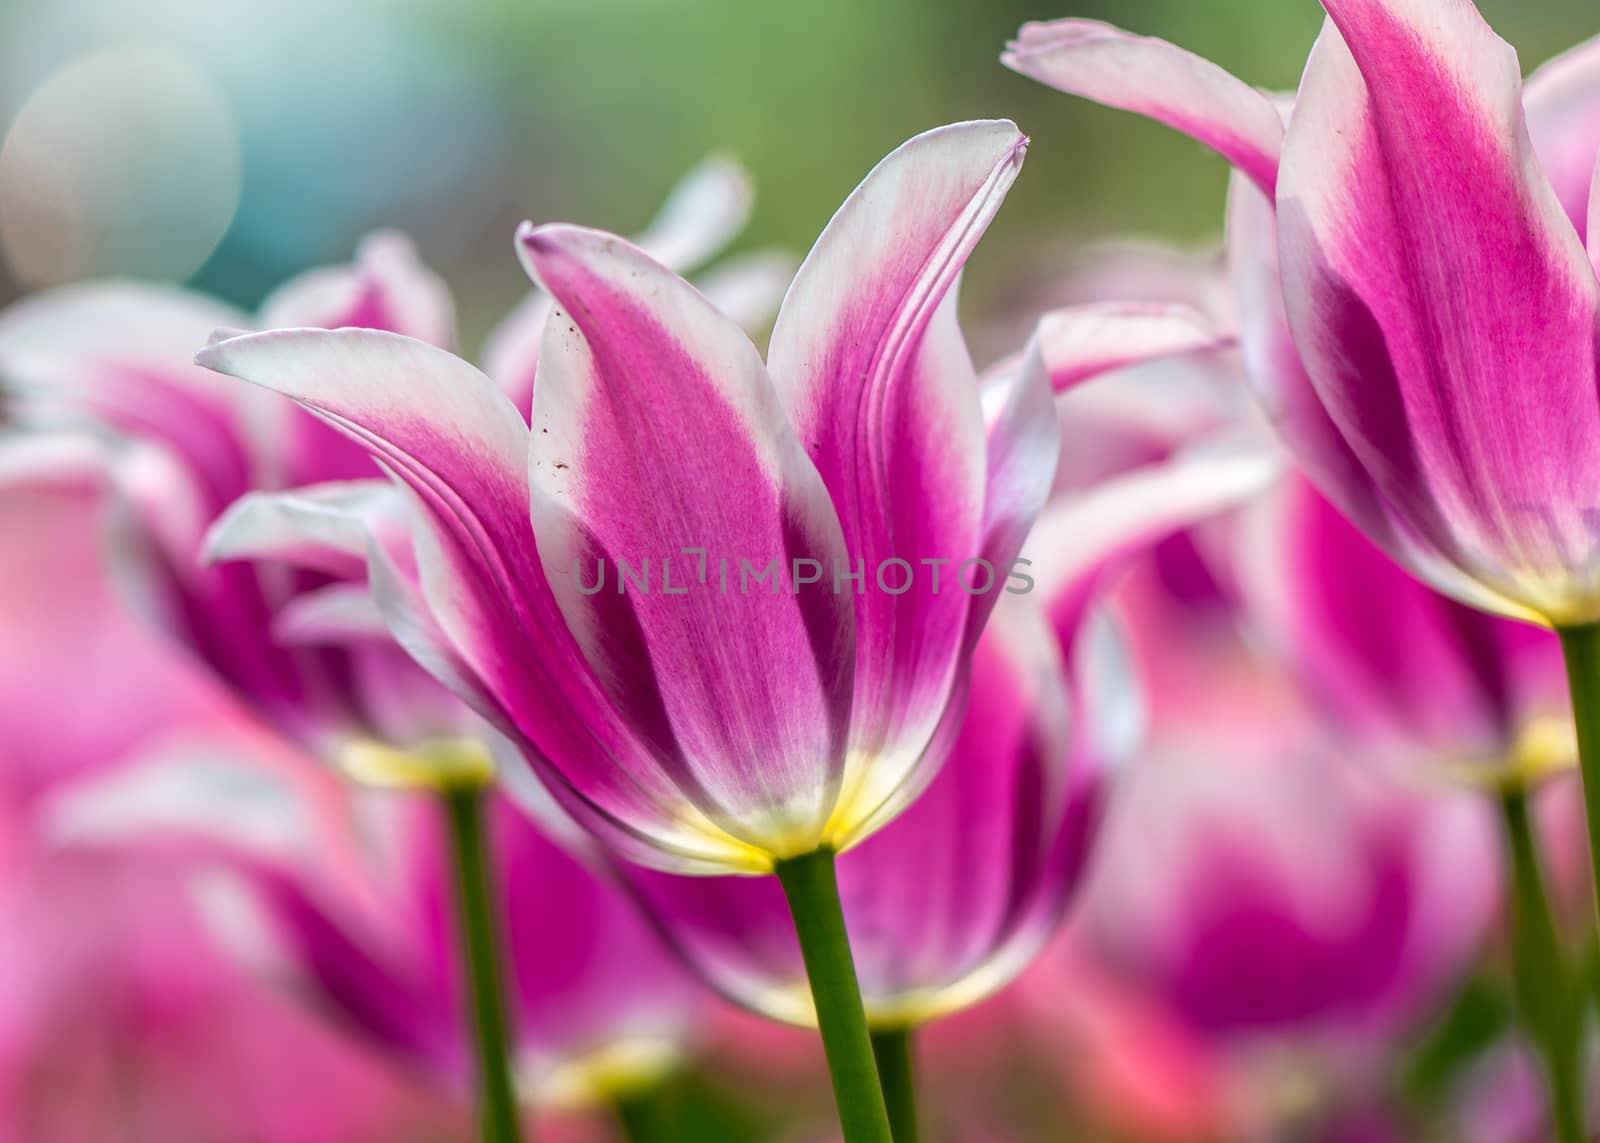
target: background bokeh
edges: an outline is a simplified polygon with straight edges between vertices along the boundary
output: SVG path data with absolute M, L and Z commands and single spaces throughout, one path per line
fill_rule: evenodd
M 812 0 L 806 4 L 740 0 L 157 0 L 4 0 L 0 15 L 0 303 L 36 286 L 107 272 L 186 280 L 245 307 L 301 268 L 347 258 L 361 233 L 386 225 L 408 230 L 460 295 L 464 341 L 469 351 L 524 286 L 508 242 L 517 221 L 565 219 L 624 230 L 641 225 L 679 174 L 712 150 L 733 152 L 754 172 L 759 200 L 743 246 L 785 245 L 801 253 L 864 170 L 902 139 L 939 122 L 982 116 L 1012 116 L 1034 140 L 1027 170 L 968 274 L 968 311 L 1011 309 L 1074 241 L 1128 231 L 1202 242 L 1218 226 L 1224 164 L 1168 130 L 1067 98 L 1003 70 L 995 56 L 1022 20 L 1091 15 L 1178 41 L 1266 88 L 1292 87 L 1321 17 L 1314 0 L 943 0 Z M 1580 0 L 1483 0 L 1484 13 L 1532 65 L 1594 31 L 1592 6 Z

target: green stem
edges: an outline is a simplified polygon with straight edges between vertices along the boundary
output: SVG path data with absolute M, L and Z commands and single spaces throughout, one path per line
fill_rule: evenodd
M 442 795 L 448 813 L 458 904 L 458 937 L 467 973 L 472 1005 L 472 1030 L 477 1056 L 480 1137 L 486 1143 L 517 1143 L 520 1138 L 517 1102 L 511 1078 L 508 1028 L 502 993 L 484 828 L 482 788 L 474 786 L 448 789 Z
M 874 1030 L 871 1035 L 873 1051 L 895 1143 L 917 1143 L 919 1136 L 916 1094 L 915 1067 L 911 1027 L 901 1026 L 896 1028 Z
M 651 1143 L 655 1140 L 668 1138 L 671 1134 L 663 1128 L 662 1101 L 659 1089 L 654 1087 L 617 1097 L 613 1103 L 613 1108 L 625 1139 L 631 1143 Z
M 811 854 L 778 862 L 775 871 L 786 895 L 803 956 L 834 1091 L 845 1143 L 892 1143 L 889 1121 L 874 1059 L 872 1045 L 840 903 L 833 851 L 821 848 Z
M 1600 891 L 1600 623 L 1557 629 L 1565 660 L 1575 725 L 1594 887 Z
M 1511 867 L 1513 972 L 1516 997 L 1525 1030 L 1543 1058 L 1549 1086 L 1553 1125 L 1560 1143 L 1581 1143 L 1586 1140 L 1581 1063 L 1582 996 L 1575 990 L 1550 909 L 1525 793 L 1516 789 L 1502 794 L 1501 804 Z

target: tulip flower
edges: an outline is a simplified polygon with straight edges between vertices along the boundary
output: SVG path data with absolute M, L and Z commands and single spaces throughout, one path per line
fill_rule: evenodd
M 970 649 L 1050 479 L 1054 429 L 1023 411 L 1048 392 L 1041 377 L 1015 387 L 986 441 L 977 380 L 955 325 L 954 281 L 1019 168 L 1025 143 L 1012 124 L 959 124 L 918 137 L 881 163 L 835 217 L 788 291 L 765 364 L 742 330 L 684 281 L 624 239 L 571 226 L 526 227 L 517 238 L 525 263 L 557 306 L 545 329 L 529 426 L 496 385 L 459 359 L 417 340 L 369 331 L 283 331 L 214 340 L 198 362 L 282 392 L 367 446 L 407 489 L 416 508 L 417 591 L 388 594 L 389 621 L 430 668 L 520 746 L 568 810 L 630 856 L 688 870 L 779 872 L 799 911 L 849 1139 L 888 1135 L 833 885 L 832 856 L 893 814 L 942 720 Z M 592 587 L 610 564 L 611 586 Z
M 1326 743 L 1301 733 L 1299 746 L 1284 743 L 1269 756 L 1250 756 L 1219 740 L 1214 754 L 1198 757 L 1191 750 L 1151 755 L 1132 775 L 1106 831 L 1097 872 L 1074 919 L 1073 942 L 1124 990 L 1131 989 L 1176 1024 L 1174 1035 L 1217 1066 L 1243 1079 L 1253 1110 L 1238 1112 L 1248 1118 L 1336 1114 L 1382 1094 L 1397 1050 L 1452 996 L 1484 942 L 1495 908 L 1493 833 L 1479 803 L 1462 796 L 1420 796 L 1344 766 Z
M 1385 759 L 1493 788 L 1521 786 L 1571 765 L 1575 751 L 1557 640 L 1548 631 L 1469 608 L 1410 577 L 1349 522 L 1308 482 L 1296 475 L 1249 508 L 1241 524 L 1235 574 L 1242 585 L 1246 611 L 1263 646 L 1288 666 L 1330 729 L 1369 759 Z
M 1556 628 L 1565 651 L 1589 821 L 1600 823 L 1600 709 L 1589 693 L 1600 683 L 1600 583 L 1595 577 L 1597 542 L 1589 477 L 1600 433 L 1594 341 L 1600 289 L 1591 257 L 1590 182 L 1600 138 L 1589 110 L 1600 86 L 1600 54 L 1585 44 L 1522 84 L 1515 52 L 1488 27 L 1469 0 L 1323 0 L 1329 16 L 1288 116 L 1271 98 L 1174 46 L 1082 20 L 1026 26 L 1004 57 L 1010 66 L 1058 87 L 1165 121 L 1214 148 L 1238 169 L 1228 223 L 1251 373 L 1270 417 L 1320 490 L 1380 547 L 1424 582 L 1477 608 Z M 1575 1030 L 1561 1000 L 1526 997 L 1558 1086 L 1576 1088 Z M 1581 1137 L 1581 1108 L 1572 1090 L 1557 1093 L 1563 1138 Z M 1592 863 L 1600 871 L 1600 824 L 1589 830 Z M 1549 983 L 1549 971 L 1529 971 L 1525 984 Z
M 706 998 L 619 889 L 561 846 L 524 811 L 503 795 L 491 797 L 485 817 L 504 941 L 512 1062 L 517 1089 L 534 1107 L 601 1107 L 651 1087 L 682 1060 Z M 306 865 L 228 845 L 224 852 L 260 915 L 263 936 L 248 953 L 395 1062 L 427 1078 L 442 1091 L 469 1095 L 473 1078 L 461 955 L 448 939 L 452 901 L 448 830 L 439 806 L 428 799 L 386 793 L 362 795 L 354 806 L 373 834 L 360 877 L 342 882 Z

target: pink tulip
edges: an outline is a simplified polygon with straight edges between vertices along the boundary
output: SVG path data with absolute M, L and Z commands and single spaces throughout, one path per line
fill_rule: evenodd
M 682 1061 L 705 1008 L 706 996 L 673 959 L 622 892 L 548 837 L 525 813 L 500 797 L 492 802 L 488 829 L 504 936 L 504 969 L 513 1040 L 512 1068 L 520 1090 L 544 1109 L 601 1104 L 654 1084 Z M 236 856 L 252 900 L 258 903 L 272 939 L 250 951 L 383 1054 L 458 1096 L 471 1092 L 472 1060 L 466 1021 L 463 968 L 452 932 L 453 895 L 442 810 L 432 800 L 395 794 L 366 794 L 352 805 L 371 830 L 363 877 L 342 884 L 307 864 Z
M 380 597 L 392 625 L 432 671 L 518 743 L 568 809 L 632 857 L 676 869 L 769 870 L 775 860 L 854 842 L 892 812 L 926 750 L 998 589 L 971 595 L 953 579 L 963 563 L 985 559 L 1001 582 L 1048 482 L 1055 439 L 1045 417 L 1023 415 L 1046 398 L 1043 377 L 1029 372 L 1003 393 L 986 442 L 978 384 L 954 325 L 953 282 L 1019 166 L 1024 141 L 1008 123 L 974 123 L 921 135 L 883 162 L 841 210 L 790 287 L 765 365 L 745 334 L 688 285 L 624 239 L 572 227 L 525 228 L 518 243 L 530 269 L 558 304 L 540 351 L 532 431 L 496 386 L 459 359 L 412 339 L 368 332 L 282 331 L 215 342 L 199 361 L 283 392 L 367 445 L 406 488 L 415 511 L 416 574 Z M 923 560 L 949 561 L 938 591 Z M 773 578 L 740 588 L 745 570 Z
M 1286 663 L 1327 725 L 1368 762 L 1388 760 L 1477 781 L 1539 776 L 1572 765 L 1575 753 L 1559 645 L 1550 632 L 1468 608 L 1414 580 L 1348 522 L 1307 482 L 1295 476 L 1249 511 L 1238 532 L 1245 538 L 1236 548 L 1238 574 L 1260 643 Z
M 1270 415 L 1312 479 L 1370 537 L 1421 579 L 1478 607 L 1558 626 L 1600 618 L 1590 480 L 1600 434 L 1593 346 L 1600 287 L 1584 249 L 1591 175 L 1600 138 L 1591 109 L 1600 89 L 1600 55 L 1588 44 L 1539 71 L 1523 91 L 1514 53 L 1484 23 L 1469 0 L 1325 0 L 1330 19 L 1309 63 L 1289 122 L 1271 98 L 1180 49 L 1086 20 L 1027 25 L 1004 57 L 1009 66 L 1057 87 L 1161 120 L 1215 148 L 1239 170 L 1230 214 L 1230 244 L 1253 379 Z

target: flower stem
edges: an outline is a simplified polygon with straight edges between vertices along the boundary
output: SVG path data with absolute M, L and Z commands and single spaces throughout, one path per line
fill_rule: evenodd
M 1581 1072 L 1581 1044 L 1582 996 L 1575 990 L 1549 906 L 1525 792 L 1513 789 L 1502 794 L 1501 806 L 1511 867 L 1513 976 L 1517 1004 L 1526 1032 L 1542 1056 L 1548 1081 L 1555 1138 L 1564 1143 L 1580 1143 L 1586 1139 Z
M 520 1138 L 517 1103 L 510 1073 L 509 1037 L 502 993 L 483 820 L 483 788 L 475 785 L 446 788 L 442 795 L 449 819 L 458 908 L 458 935 L 472 1001 L 472 1030 L 477 1056 L 480 1137 L 486 1143 L 517 1143 Z
M 1600 624 L 1588 624 L 1557 629 L 1564 656 L 1573 710 L 1592 868 L 1594 873 L 1593 886 L 1600 892 Z
M 786 895 L 803 956 L 834 1091 L 845 1143 L 891 1143 L 892 1137 L 840 901 L 833 850 L 819 849 L 811 854 L 778 862 L 775 871 Z
M 895 1143 L 917 1143 L 919 1135 L 916 1096 L 915 1067 L 911 1028 L 907 1025 L 894 1028 L 874 1030 L 871 1035 L 872 1045 Z

